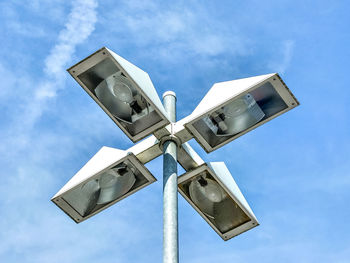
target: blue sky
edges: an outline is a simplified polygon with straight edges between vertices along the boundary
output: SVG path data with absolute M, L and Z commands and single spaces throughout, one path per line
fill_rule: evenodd
M 194 142 L 190 143 L 206 161 L 225 161 L 228 167 L 256 215 L 261 225 L 227 242 L 222 241 L 204 220 L 179 195 L 179 225 L 180 261 L 184 263 L 239 262 L 349 262 L 350 254 L 349 200 L 350 194 L 349 158 L 350 154 L 350 121 L 348 77 L 350 53 L 349 6 L 346 1 L 281 0 L 277 1 L 115 1 L 79 0 L 73 1 L 15 0 L 0 2 L 0 74 L 2 78 L 0 92 L 0 165 L 1 169 L 0 200 L 0 262 L 162 262 L 162 157 L 146 164 L 158 181 L 78 226 L 49 200 L 103 145 L 127 150 L 133 144 L 64 70 L 100 48 L 106 46 L 148 72 L 160 95 L 167 90 L 176 91 L 178 99 L 178 119 L 190 114 L 211 86 L 216 82 L 274 72 L 278 72 L 301 103 L 299 107 L 258 128 L 220 149 L 208 155 Z

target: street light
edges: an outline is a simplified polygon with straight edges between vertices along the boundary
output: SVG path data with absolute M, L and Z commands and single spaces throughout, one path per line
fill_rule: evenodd
M 210 162 L 200 166 L 197 168 L 182 175 L 178 179 L 178 189 L 181 194 L 192 206 L 209 224 L 219 235 L 222 239 L 227 240 L 259 225 L 255 216 L 226 166 L 223 162 Z
M 147 73 L 107 48 L 103 48 L 68 69 L 68 71 L 72 76 L 107 114 L 125 133 L 133 142 L 135 142 L 149 135 L 156 130 L 168 124 L 169 120 L 166 117 L 166 113 L 155 89 Z
M 164 92 L 162 104 L 147 73 L 108 49 L 104 47 L 67 70 L 73 77 L 133 142 L 149 136 L 126 151 L 104 147 L 52 198 L 53 202 L 78 223 L 92 216 L 156 180 L 143 165 L 163 154 L 163 263 L 178 263 L 178 211 L 177 190 L 225 241 L 258 225 L 256 218 L 224 163 L 220 162 L 205 163 L 187 142 L 193 138 L 208 152 L 215 150 L 249 131 L 299 105 L 299 104 L 277 73 L 218 83 L 211 88 L 192 114 L 176 122 L 176 96 L 173 91 Z M 177 178 L 177 162 L 185 169 L 186 173 Z
M 134 154 L 121 150 L 108 147 L 104 147 L 99 150 L 81 170 L 51 199 L 58 206 L 77 223 L 79 223 L 96 214 L 124 198 L 134 193 L 144 187 L 152 183 L 156 180 L 142 163 L 136 158 Z
M 211 88 L 187 120 L 185 127 L 189 130 L 200 145 L 208 152 L 213 151 L 272 119 L 299 105 L 299 103 L 277 73 L 217 83 Z

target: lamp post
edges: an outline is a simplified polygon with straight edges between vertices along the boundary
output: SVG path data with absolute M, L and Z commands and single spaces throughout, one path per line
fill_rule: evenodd
M 177 147 L 179 146 L 172 136 L 167 136 L 163 143 L 163 263 L 178 263 L 178 209 L 177 186 Z M 174 92 L 168 91 L 163 94 L 163 104 L 169 119 L 172 123 L 176 123 L 176 96 Z
M 102 48 L 70 68 L 69 73 L 132 141 L 138 143 L 126 150 L 104 147 L 78 171 L 51 200 L 76 222 L 80 223 L 157 180 L 146 168 L 145 164 L 163 154 L 163 263 L 178 263 L 178 206 L 177 191 L 181 194 L 214 230 L 225 241 L 259 225 L 258 221 L 226 166 L 223 162 L 205 162 L 187 142 L 193 138 L 209 153 L 223 146 L 250 131 L 299 105 L 297 100 L 277 73 L 218 83 L 213 86 L 190 115 L 176 122 L 176 96 L 173 91 L 164 92 L 162 103 L 147 73 L 107 48 Z M 186 172 L 178 178 L 177 172 L 177 162 L 183 167 Z

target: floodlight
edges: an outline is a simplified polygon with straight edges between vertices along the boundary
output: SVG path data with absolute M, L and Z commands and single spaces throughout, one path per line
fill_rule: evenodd
M 86 58 L 68 70 L 72 76 L 109 116 L 126 134 L 133 142 L 135 142 L 147 136 L 153 132 L 169 123 L 165 110 L 151 81 L 147 73 L 113 52 L 107 48 L 103 48 Z
M 280 77 L 277 73 L 264 75 L 249 78 L 217 83 L 212 87 L 186 121 L 184 125 L 207 152 L 215 150 L 255 128 L 274 118 L 299 105 L 299 103 Z
M 235 182 L 226 166 L 223 162 L 210 162 L 200 166 L 197 168 L 182 175 L 178 179 L 178 189 L 181 194 L 193 207 L 225 241 L 246 231 L 258 225 L 259 224 L 255 216 Z
M 58 206 L 77 223 L 81 222 L 94 215 L 133 193 L 150 184 L 156 180 L 142 163 L 131 153 L 117 149 L 107 147 L 103 147 L 96 154 L 51 200 Z

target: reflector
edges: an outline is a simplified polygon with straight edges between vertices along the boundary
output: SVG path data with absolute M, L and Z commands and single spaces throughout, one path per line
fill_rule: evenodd
M 130 162 L 125 161 L 113 168 L 108 170 L 100 175 L 99 177 L 92 179 L 86 183 L 63 196 L 63 199 L 68 203 L 83 216 L 85 216 L 92 212 L 98 205 L 102 205 L 117 199 L 126 194 L 136 182 L 135 173 L 135 169 Z
M 52 201 L 67 213 L 77 223 L 82 221 L 99 212 L 125 197 L 139 190 L 145 186 L 155 181 L 155 179 L 149 172 L 137 159 L 133 154 L 128 154 L 124 151 L 107 147 L 103 147 L 62 189 L 52 198 Z
M 126 134 L 133 142 L 135 142 L 149 135 L 158 129 L 170 123 L 166 116 L 166 113 L 155 89 L 147 73 L 105 47 L 93 54 L 67 70 L 73 77 L 110 117 Z
M 200 175 L 191 182 L 189 186 L 189 193 L 192 200 L 206 215 L 212 218 L 215 218 L 215 210 L 214 208 L 215 204 L 219 203 L 223 201 L 227 195 L 221 187 L 215 181 L 211 179 L 206 175 Z
M 234 228 L 243 224 L 250 221 L 250 219 L 237 204 L 232 202 L 233 201 L 229 198 L 225 198 L 222 202 L 216 204 L 215 207 L 215 217 L 214 219 L 215 223 L 220 231 L 224 233 Z
M 247 94 L 235 100 L 227 105 L 205 117 L 203 119 L 210 129 L 214 132 L 216 136 L 221 136 L 234 135 L 249 128 L 260 121 L 265 115 L 264 113 L 251 95 Z
M 137 92 L 129 80 L 119 72 L 108 77 L 104 80 L 96 87 L 95 92 L 97 97 L 113 116 L 120 120 L 131 124 L 146 115 L 153 111 L 152 107 L 148 104 L 143 97 L 139 94 Z
M 186 121 L 185 125 L 186 129 L 190 131 L 198 142 L 208 152 L 215 150 L 253 129 L 295 107 L 300 104 L 277 74 L 269 74 L 250 78 L 218 83 L 213 86 L 205 96 L 197 107 Z
M 85 216 L 91 213 L 91 212 L 96 206 L 98 198 L 100 194 L 100 188 L 97 180 L 94 179 L 82 185 L 81 188 L 78 188 L 68 193 L 64 196 L 64 200 L 74 208 L 80 215 Z
M 113 168 L 102 174 L 99 183 L 100 188 L 101 186 L 101 191 L 98 199 L 96 204 L 102 204 L 107 203 L 124 195 L 131 189 L 134 184 L 136 180 L 134 173 L 135 173 L 135 169 L 131 165 L 127 166 L 124 161 L 124 163 L 117 166 L 117 167 Z
M 182 195 L 200 214 L 225 241 L 258 225 L 258 223 L 253 213 L 225 165 L 223 162 L 215 162 L 202 165 L 195 169 L 180 176 L 178 180 L 178 187 L 179 191 Z

